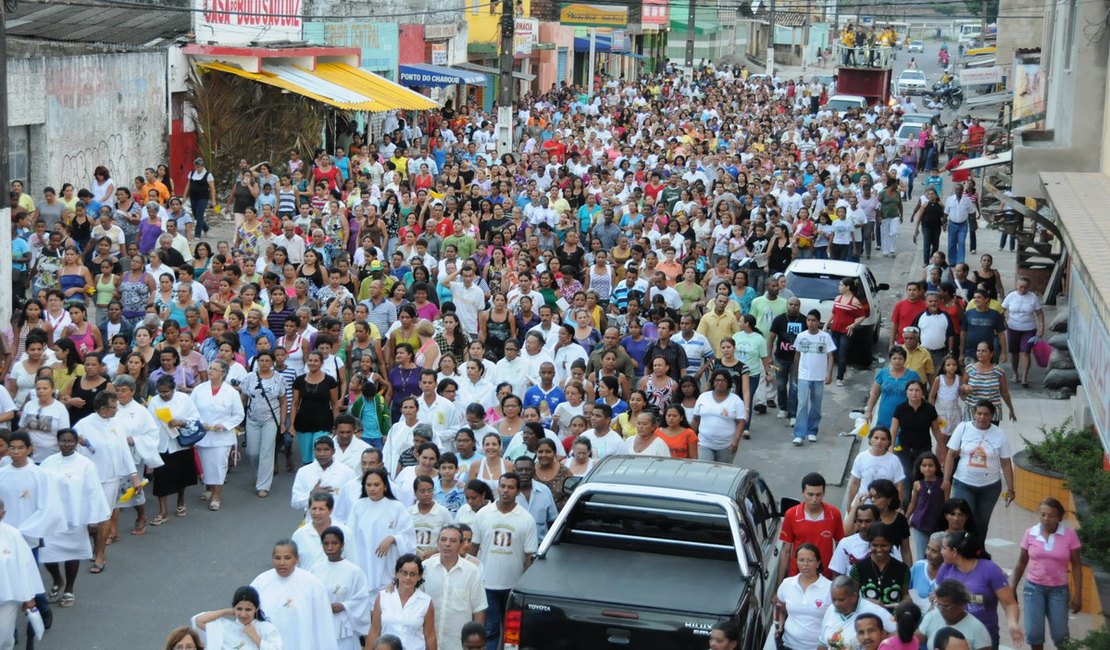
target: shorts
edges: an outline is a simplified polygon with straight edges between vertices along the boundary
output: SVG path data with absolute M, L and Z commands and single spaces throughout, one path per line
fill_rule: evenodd
M 1008 351 L 1010 354 L 1029 353 L 1032 347 L 1031 339 L 1035 336 L 1037 330 L 1016 330 L 1007 328 L 1007 337 Z

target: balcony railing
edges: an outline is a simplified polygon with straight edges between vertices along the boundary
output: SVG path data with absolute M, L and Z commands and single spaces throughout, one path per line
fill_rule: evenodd
M 837 63 L 842 66 L 866 68 L 891 68 L 895 54 L 895 48 L 890 46 L 870 46 L 864 45 L 853 47 L 849 47 L 842 44 L 837 44 Z

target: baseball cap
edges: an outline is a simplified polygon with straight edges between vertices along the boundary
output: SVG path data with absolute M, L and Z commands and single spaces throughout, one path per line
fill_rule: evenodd
M 371 272 L 376 271 L 382 271 L 382 262 L 379 260 L 372 260 L 369 265 L 369 269 Z
M 201 165 L 205 163 L 204 159 L 202 157 L 198 157 L 194 159 L 194 164 L 199 165 Z

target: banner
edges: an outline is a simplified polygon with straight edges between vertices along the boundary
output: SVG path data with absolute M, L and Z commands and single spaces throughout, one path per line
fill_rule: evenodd
M 302 0 L 194 0 L 193 27 L 198 44 L 247 45 L 280 42 L 293 42 L 302 40 L 302 19 L 303 13 Z
M 434 65 L 448 65 L 448 56 L 446 44 L 441 44 L 435 43 L 431 45 L 431 63 Z
M 561 3 L 560 24 L 567 26 L 605 27 L 623 28 L 628 24 L 628 6 L 603 5 L 580 3 Z
M 535 19 L 516 18 L 514 22 L 514 56 L 521 57 L 526 57 L 531 56 L 533 47 L 539 38 L 539 20 Z

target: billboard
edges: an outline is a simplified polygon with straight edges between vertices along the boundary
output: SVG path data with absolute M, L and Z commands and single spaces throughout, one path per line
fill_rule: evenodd
M 582 3 L 561 3 L 560 23 L 565 26 L 608 27 L 624 28 L 628 23 L 628 6 L 605 5 Z
M 194 31 L 197 43 L 209 43 L 225 45 L 245 45 L 282 42 L 294 42 L 302 40 L 302 19 L 303 13 L 302 0 L 193 0 L 194 12 Z
M 531 55 L 533 46 L 539 39 L 539 20 L 535 19 L 517 18 L 514 21 L 514 56 L 521 57 L 527 57 Z

